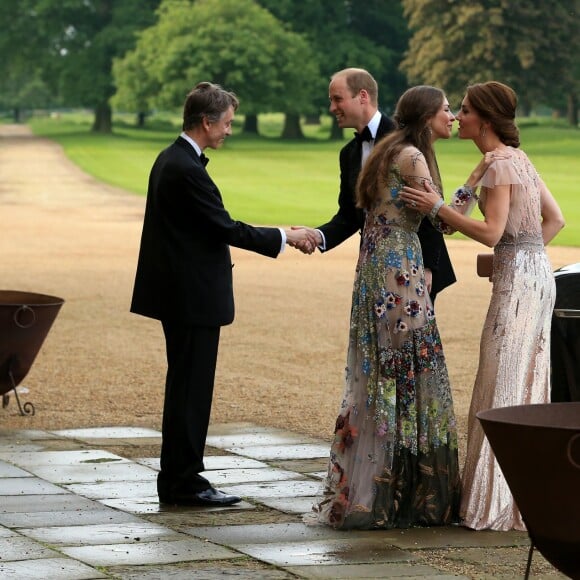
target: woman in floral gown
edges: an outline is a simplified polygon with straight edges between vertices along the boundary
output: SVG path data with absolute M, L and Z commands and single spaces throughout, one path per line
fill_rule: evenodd
M 423 260 L 417 234 L 422 215 L 402 202 L 398 195 L 405 184 L 419 186 L 427 182 L 440 191 L 441 184 L 433 147 L 435 139 L 450 137 L 454 116 L 442 91 L 433 87 L 422 86 L 409 89 L 399 100 L 394 118 L 399 127 L 376 145 L 359 178 L 357 203 L 367 211 L 353 292 L 345 391 L 336 425 L 322 502 L 313 507 L 318 522 L 342 529 L 368 529 L 450 524 L 458 519 L 460 485 L 458 463 L 456 426 L 447 368 L 431 302 L 425 286 Z
M 472 396 L 468 420 L 468 436 L 460 512 L 465 526 L 474 529 L 525 530 L 524 523 L 476 415 L 480 411 L 496 407 L 549 402 L 550 331 L 555 295 L 555 282 L 551 266 L 544 247 L 564 225 L 562 214 L 556 202 L 525 153 L 519 149 L 519 133 L 515 123 L 517 99 L 513 89 L 497 82 L 492 81 L 469 86 L 458 115 L 460 138 L 473 140 L 489 163 L 494 160 L 481 179 L 482 190 L 480 205 L 485 220 L 475 220 L 458 214 L 448 207 L 434 208 L 434 204 L 439 205 L 437 193 L 411 189 L 402 194 L 406 201 L 425 212 L 433 212 L 451 227 L 478 241 L 494 248 L 491 299 L 481 338 L 479 365 Z

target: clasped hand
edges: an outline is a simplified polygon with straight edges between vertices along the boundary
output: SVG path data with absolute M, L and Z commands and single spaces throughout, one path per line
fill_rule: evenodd
M 312 254 L 322 241 L 320 233 L 315 229 L 304 226 L 293 226 L 289 229 L 286 229 L 287 243 L 291 246 L 301 251 L 306 254 Z

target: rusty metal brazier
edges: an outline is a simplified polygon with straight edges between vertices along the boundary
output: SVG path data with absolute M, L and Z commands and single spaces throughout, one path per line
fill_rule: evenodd
M 11 290 L 0 290 L 0 393 L 3 399 L 3 406 L 8 405 L 8 393 L 12 391 L 16 398 L 21 414 L 34 414 L 34 406 L 30 403 L 21 404 L 16 388 L 28 373 L 64 301 L 62 298 L 43 294 Z
M 571 578 L 580 579 L 580 402 L 526 405 L 498 408 L 480 412 L 476 415 L 480 421 L 524 520 L 532 543 L 529 556 L 526 577 L 529 573 L 533 549 L 537 548 L 547 560 L 559 570 Z

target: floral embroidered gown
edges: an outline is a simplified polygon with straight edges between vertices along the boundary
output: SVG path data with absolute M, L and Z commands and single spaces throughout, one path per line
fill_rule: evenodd
M 549 402 L 551 320 L 556 293 L 553 271 L 544 247 L 541 225 L 540 190 L 546 187 L 525 153 L 510 147 L 511 158 L 497 161 L 488 168 L 482 179 L 481 209 L 485 213 L 486 189 L 499 185 L 510 185 L 510 202 L 507 225 L 501 239 L 494 249 L 491 300 L 481 336 L 479 365 L 472 396 L 468 420 L 467 454 L 463 476 L 463 493 L 461 503 L 461 515 L 465 526 L 475 529 L 525 530 L 525 526 L 503 475 L 476 415 L 479 411 L 498 407 Z
M 345 390 L 336 425 L 324 487 L 324 499 L 314 507 L 316 521 L 338 528 L 370 529 L 449 524 L 458 520 L 460 482 L 458 464 L 456 424 L 447 369 L 431 301 L 425 288 L 424 267 L 417 231 L 423 215 L 404 205 L 398 194 L 405 184 L 416 186 L 425 179 L 431 180 L 424 157 L 415 147 L 406 147 L 395 159 L 381 198 L 367 214 L 353 290 Z

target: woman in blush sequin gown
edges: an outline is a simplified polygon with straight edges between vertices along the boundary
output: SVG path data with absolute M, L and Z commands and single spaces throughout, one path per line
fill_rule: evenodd
M 445 359 L 431 301 L 425 286 L 424 267 L 417 232 L 422 216 L 417 210 L 405 207 L 398 195 L 404 184 L 422 185 L 426 180 L 440 191 L 441 185 L 433 148 L 435 139 L 450 137 L 454 116 L 442 90 L 423 86 L 410 89 L 400 98 L 394 118 L 398 127 L 376 145 L 360 176 L 357 195 L 358 206 L 367 209 L 353 291 L 345 391 L 336 425 L 322 501 L 314 506 L 315 517 L 305 519 L 344 529 L 402 528 L 417 525 L 443 525 L 458 521 L 460 487 L 455 416 Z
M 519 133 L 515 124 L 516 96 L 512 89 L 498 82 L 492 81 L 469 86 L 458 115 L 460 139 L 472 139 L 491 164 L 481 179 L 480 207 L 484 216 L 483 222 L 457 214 L 448 207 L 441 208 L 437 215 L 450 226 L 474 239 L 494 248 L 491 299 L 481 338 L 479 365 L 472 396 L 468 420 L 468 441 L 462 488 L 461 515 L 464 525 L 472 529 L 525 530 L 525 525 L 476 415 L 480 411 L 496 407 L 549 402 L 549 369 L 551 320 L 555 297 L 555 281 L 545 246 L 565 224 L 558 205 L 524 152 L 519 149 Z M 435 193 L 427 194 L 418 190 L 409 190 L 402 195 L 410 203 L 414 203 L 425 212 L 430 211 L 437 198 Z

